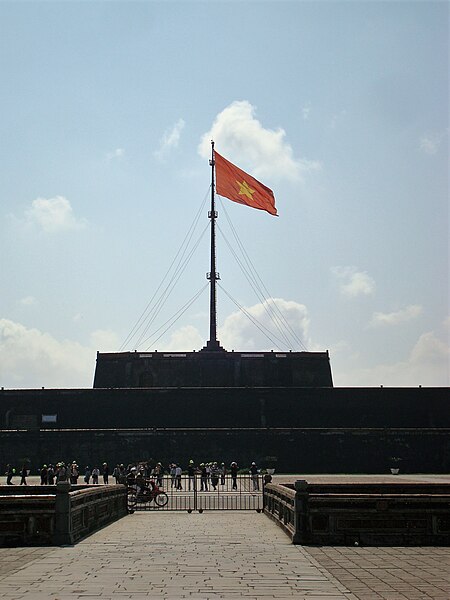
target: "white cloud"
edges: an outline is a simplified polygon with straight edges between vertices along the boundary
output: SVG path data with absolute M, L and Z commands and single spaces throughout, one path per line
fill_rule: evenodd
M 375 312 L 372 317 L 370 324 L 373 326 L 384 325 L 396 325 L 417 318 L 423 311 L 423 307 L 420 305 L 409 305 L 404 308 L 394 312 L 388 313 Z
M 434 155 L 439 151 L 442 141 L 446 134 L 446 132 L 440 132 L 436 133 L 431 133 L 423 135 L 420 141 L 420 149 L 425 153 L 430 155 Z
M 123 148 L 118 148 L 108 153 L 107 154 L 106 156 L 107 160 L 112 160 L 116 158 L 121 158 L 123 157 L 125 152 Z
M 165 158 L 170 151 L 178 146 L 182 131 L 185 125 L 185 121 L 180 118 L 172 127 L 166 130 L 160 140 L 160 144 L 158 150 L 154 152 L 154 156 L 159 159 Z
M 447 384 L 449 383 L 448 376 L 449 361 L 450 355 L 450 350 L 448 345 L 436 336 L 434 332 L 428 332 L 421 335 L 411 352 L 410 359 L 411 364 L 416 366 L 425 365 L 435 365 L 444 362 L 447 367 Z
M 182 351 L 180 352 L 187 351 L 198 350 L 205 344 L 205 340 L 201 336 L 198 330 L 194 326 L 188 325 L 180 328 L 172 333 L 170 339 L 166 342 L 161 344 L 160 349 L 163 351 Z
M 119 339 L 116 333 L 110 330 L 96 330 L 90 334 L 90 347 L 94 348 L 98 351 L 103 352 L 114 352 L 119 346 Z
M 320 168 L 320 162 L 294 158 L 292 147 L 285 141 L 286 133 L 281 127 L 276 130 L 265 129 L 255 117 L 255 107 L 245 100 L 233 102 L 217 115 L 211 129 L 203 135 L 198 150 L 200 155 L 207 159 L 211 153 L 211 138 L 215 141 L 218 152 L 242 168 L 250 170 L 252 175 L 259 177 L 283 178 L 293 181 L 300 181 L 307 172 Z
M 96 354 L 97 350 L 113 350 L 118 347 L 117 337 L 111 331 L 97 331 L 91 334 L 90 344 L 86 346 L 70 340 L 58 340 L 51 335 L 34 328 L 28 328 L 21 324 L 7 319 L 0 319 L 0 382 L 2 386 L 14 388 L 63 387 L 92 387 Z
M 26 296 L 20 300 L 20 304 L 23 306 L 32 306 L 37 304 L 37 299 L 33 296 Z
M 307 105 L 303 107 L 301 113 L 302 111 L 302 116 L 303 120 L 308 120 L 310 115 L 311 108 L 310 105 Z
M 87 220 L 76 218 L 69 200 L 62 196 L 55 196 L 57 197 L 47 199 L 43 198 L 38 198 L 32 202 L 31 207 L 25 211 L 25 221 L 27 225 L 36 226 L 47 233 L 53 233 L 70 230 L 76 230 L 83 229 L 87 224 Z
M 342 294 L 348 297 L 356 297 L 362 295 L 369 295 L 374 293 L 376 285 L 374 279 L 366 272 L 358 271 L 356 267 L 350 266 L 339 266 L 331 268 L 331 271 L 340 282 L 340 290 Z
M 278 315 L 278 311 L 282 314 L 283 320 L 287 321 L 297 337 L 307 346 L 309 345 L 308 335 L 309 321 L 307 309 L 303 304 L 278 298 L 273 298 L 249 307 L 244 307 L 246 312 L 258 323 L 262 325 L 265 331 L 270 330 L 269 338 L 274 341 L 269 341 L 262 331 L 240 310 L 227 316 L 217 334 L 224 348 L 248 351 L 260 351 L 277 349 L 277 345 L 282 349 L 299 349 L 298 344 L 293 348 L 293 344 L 283 341 L 282 335 L 267 312 Z M 276 317 L 281 328 L 284 332 L 285 327 L 281 325 L 280 317 Z M 281 338 L 280 342 L 275 338 Z M 288 334 L 289 339 L 293 336 Z M 273 309 L 275 305 L 277 310 Z

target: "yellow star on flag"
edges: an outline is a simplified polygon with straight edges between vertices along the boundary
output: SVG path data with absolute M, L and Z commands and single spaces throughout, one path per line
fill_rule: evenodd
M 239 195 L 242 195 L 248 197 L 251 201 L 252 197 L 252 196 L 255 192 L 255 190 L 250 188 L 248 184 L 245 180 L 242 183 L 237 180 L 236 181 L 240 188 L 239 191 Z

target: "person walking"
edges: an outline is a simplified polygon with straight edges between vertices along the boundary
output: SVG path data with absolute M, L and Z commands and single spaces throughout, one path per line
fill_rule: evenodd
M 176 465 L 175 468 L 175 477 L 176 483 L 175 488 L 178 490 L 182 490 L 182 481 L 181 483 L 182 477 L 182 470 L 180 465 Z
M 24 464 L 21 470 L 21 478 L 20 485 L 27 485 L 26 479 L 28 472 L 27 467 L 28 466 Z

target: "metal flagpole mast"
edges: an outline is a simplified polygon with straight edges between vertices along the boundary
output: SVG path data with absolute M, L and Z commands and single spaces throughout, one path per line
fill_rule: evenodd
M 216 317 L 217 313 L 216 304 L 216 281 L 220 279 L 220 275 L 216 271 L 216 258 L 215 235 L 215 221 L 218 215 L 215 209 L 215 187 L 214 168 L 215 164 L 214 153 L 214 141 L 211 141 L 212 152 L 210 161 L 211 169 L 211 209 L 207 215 L 211 220 L 211 236 L 210 259 L 210 273 L 206 276 L 210 281 L 210 334 L 206 349 L 211 350 L 217 350 L 221 349 L 220 345 L 217 339 L 217 326 Z

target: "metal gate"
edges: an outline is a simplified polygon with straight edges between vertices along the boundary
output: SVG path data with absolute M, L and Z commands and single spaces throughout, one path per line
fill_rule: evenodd
M 213 477 L 203 478 L 199 475 L 191 476 L 183 475 L 179 478 L 164 476 L 158 487 L 167 497 L 153 493 L 149 484 L 141 486 L 135 484 L 128 487 L 129 508 L 130 512 L 137 511 L 195 511 L 202 512 L 206 510 L 255 510 L 259 512 L 263 509 L 263 495 L 264 475 L 239 475 L 233 479 L 228 473 L 223 479 L 219 476 L 217 480 Z

